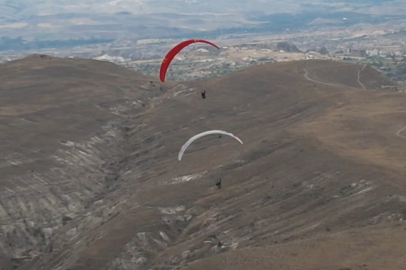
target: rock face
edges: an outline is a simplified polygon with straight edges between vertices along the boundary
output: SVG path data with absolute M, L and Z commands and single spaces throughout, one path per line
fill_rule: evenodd
M 301 50 L 299 50 L 296 46 L 296 45 L 286 42 L 278 42 L 277 45 L 277 50 L 283 50 L 285 52 L 301 52 Z
M 89 228 L 109 218 L 118 202 L 110 202 L 104 197 L 115 188 L 125 156 L 125 132 L 122 128 L 129 117 L 143 110 L 142 104 L 159 92 L 159 88 L 150 84 L 150 78 L 145 78 L 111 64 L 97 61 L 65 59 L 60 59 L 42 55 L 34 55 L 24 59 L 7 63 L 0 66 L 1 76 L 3 83 L 1 87 L 0 136 L 4 144 L 0 161 L 1 186 L 0 193 L 0 257 L 12 259 L 12 265 L 17 266 L 26 262 L 40 254 L 52 252 L 56 247 L 55 239 L 65 233 L 70 240 L 77 238 Z

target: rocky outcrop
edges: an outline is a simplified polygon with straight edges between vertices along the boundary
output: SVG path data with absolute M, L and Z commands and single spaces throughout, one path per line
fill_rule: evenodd
M 277 45 L 277 50 L 283 50 L 285 52 L 303 52 L 297 48 L 296 45 L 292 44 L 293 43 L 283 42 L 278 42 Z
M 329 53 L 329 52 L 325 46 L 321 47 L 318 51 L 318 53 L 322 54 L 323 55 L 328 55 Z

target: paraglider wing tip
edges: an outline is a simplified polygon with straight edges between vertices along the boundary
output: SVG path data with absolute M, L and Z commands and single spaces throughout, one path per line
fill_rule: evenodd
M 233 135 L 231 136 L 233 137 L 242 144 L 244 143 L 237 137 L 238 136 Z

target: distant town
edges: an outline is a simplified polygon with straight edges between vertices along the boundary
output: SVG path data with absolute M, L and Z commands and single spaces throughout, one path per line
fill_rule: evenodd
M 402 30 L 401 24 L 395 26 L 396 22 L 376 25 L 364 24 L 358 24 L 348 27 L 324 28 L 320 27 L 315 30 L 301 30 L 291 33 L 290 32 L 274 34 L 261 33 L 223 34 L 209 39 L 222 47 L 218 50 L 207 45 L 197 43 L 184 49 L 171 64 L 167 79 L 172 80 L 192 80 L 224 74 L 259 63 L 289 61 L 303 59 L 326 59 L 342 61 L 347 61 L 371 65 L 399 84 L 398 90 L 404 91 L 406 83 L 406 50 L 404 46 L 406 39 L 406 31 Z M 157 76 L 160 62 L 165 53 L 183 38 L 141 39 L 122 38 L 115 40 L 104 39 L 70 40 L 44 44 L 31 44 L 19 39 L 3 39 L 0 43 L 4 47 L 0 54 L 0 61 L 4 62 L 20 58 L 33 53 L 39 53 L 62 57 L 71 57 L 90 58 L 114 63 L 147 75 Z M 14 50 L 6 48 L 20 48 Z

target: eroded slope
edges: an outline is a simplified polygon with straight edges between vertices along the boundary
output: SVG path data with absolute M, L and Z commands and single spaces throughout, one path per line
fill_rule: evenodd
M 80 219 L 82 225 L 69 232 L 72 237 L 79 234 L 94 223 L 107 217 L 111 210 L 108 203 L 100 204 L 105 194 L 110 191 L 110 182 L 117 178 L 119 171 L 118 163 L 125 156 L 122 143 L 126 140 L 122 135 L 125 130 L 125 120 L 143 110 L 148 100 L 161 93 L 155 80 L 139 75 L 109 63 L 89 60 L 52 58 L 44 55 L 34 55 L 24 59 L 7 63 L 0 66 L 0 75 L 2 83 L 0 90 L 0 138 L 2 142 L 0 165 L 0 256 L 3 262 L 12 257 L 16 266 L 44 252 L 52 252 L 55 235 L 61 227 L 73 220 Z M 120 204 L 118 200 L 111 204 Z M 93 216 L 97 212 L 99 217 Z

